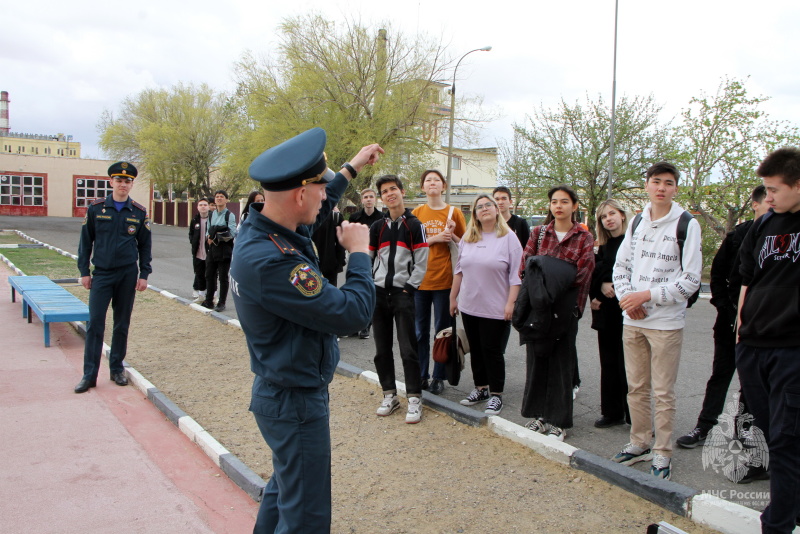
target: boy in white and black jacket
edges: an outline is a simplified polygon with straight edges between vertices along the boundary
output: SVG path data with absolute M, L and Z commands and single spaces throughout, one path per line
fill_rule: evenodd
M 675 385 L 681 353 L 687 301 L 699 289 L 702 266 L 700 226 L 695 219 L 689 220 L 682 252 L 678 240 L 678 227 L 685 210 L 672 200 L 678 192 L 679 171 L 670 163 L 660 162 L 647 169 L 645 188 L 651 201 L 645 207 L 638 225 L 631 224 L 618 251 L 613 271 L 614 288 L 623 312 L 623 342 L 628 392 L 627 398 L 631 419 L 630 442 L 612 460 L 627 465 L 652 458 L 651 475 L 666 479 L 671 478 L 672 435 L 676 408 Z M 651 414 L 651 387 L 655 398 L 655 416 Z M 655 427 L 655 440 L 651 454 L 650 444 L 653 437 Z
M 396 385 L 393 349 L 393 321 L 397 326 L 397 336 L 404 372 L 408 401 L 407 423 L 418 423 L 421 417 L 421 378 L 416 339 L 414 293 L 422 282 L 427 267 L 428 245 L 422 223 L 404 206 L 402 181 L 395 175 L 384 175 L 377 180 L 376 187 L 383 202 L 389 210 L 385 218 L 372 224 L 370 228 L 370 253 L 373 259 L 373 276 L 376 286 L 376 304 L 373 316 L 373 330 L 376 348 L 375 363 L 384 398 L 376 414 L 387 417 L 399 407 Z
M 768 155 L 756 171 L 763 180 L 771 210 L 754 222 L 740 249 L 740 273 L 743 281 L 739 299 L 739 342 L 736 348 L 736 365 L 748 407 L 754 417 L 754 426 L 761 430 L 766 438 L 769 451 L 770 503 L 761 515 L 762 533 L 791 533 L 800 515 L 800 327 L 800 195 L 800 148 L 782 148 Z M 766 461 L 750 468 L 764 470 Z

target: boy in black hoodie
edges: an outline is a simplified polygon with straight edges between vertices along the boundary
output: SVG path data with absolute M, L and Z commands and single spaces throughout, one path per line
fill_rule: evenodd
M 771 210 L 755 222 L 745 238 L 740 253 L 742 284 L 739 300 L 739 342 L 736 348 L 736 364 L 744 394 L 755 420 L 753 425 L 762 431 L 769 447 L 770 503 L 761 515 L 762 532 L 793 532 L 800 509 L 800 327 L 800 205 L 800 148 L 782 148 L 768 155 L 756 171 L 763 180 Z

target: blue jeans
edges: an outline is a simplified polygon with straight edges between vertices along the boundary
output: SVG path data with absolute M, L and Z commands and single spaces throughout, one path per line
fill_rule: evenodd
M 453 325 L 449 310 L 450 288 L 442 290 L 418 290 L 415 294 L 416 322 L 416 330 L 418 354 L 421 374 L 421 378 L 425 380 L 429 378 L 430 352 L 431 306 L 433 305 L 434 322 L 436 333 Z M 434 363 L 433 374 L 433 379 L 445 380 L 445 364 Z
M 762 533 L 791 533 L 795 527 L 795 519 L 800 513 L 800 347 L 765 348 L 748 346 L 740 343 L 736 347 L 736 367 L 739 373 L 740 382 L 750 410 L 755 419 L 754 425 L 762 430 L 766 438 L 769 451 L 770 493 L 770 503 L 761 515 Z

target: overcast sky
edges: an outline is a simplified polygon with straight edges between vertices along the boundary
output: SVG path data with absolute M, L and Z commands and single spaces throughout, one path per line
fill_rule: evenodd
M 232 66 L 246 49 L 262 55 L 274 48 L 277 24 L 285 17 L 316 11 L 333 20 L 352 15 L 376 25 L 388 19 L 406 34 L 424 33 L 441 39 L 455 58 L 472 49 L 490 45 L 493 51 L 470 54 L 459 69 L 458 94 L 483 95 L 485 104 L 501 116 L 486 129 L 482 145 L 491 146 L 511 136 L 511 123 L 524 121 L 525 115 L 541 103 L 551 106 L 562 97 L 571 102 L 600 94 L 609 102 L 611 98 L 614 19 L 614 0 L 535 1 L 475 0 L 380 1 L 308 0 L 293 2 L 140 0 L 136 2 L 77 0 L 36 4 L 5 2 L 0 21 L 0 89 L 10 92 L 10 127 L 13 132 L 48 134 L 67 133 L 82 143 L 83 157 L 104 157 L 97 145 L 97 123 L 103 109 L 118 110 L 121 100 L 146 88 L 169 87 L 178 82 L 204 82 L 222 91 L 234 88 Z M 787 0 L 703 0 L 659 2 L 620 0 L 617 66 L 617 95 L 652 95 L 665 107 L 665 119 L 677 114 L 692 96 L 715 92 L 723 76 L 749 78 L 749 94 L 773 97 L 766 108 L 772 118 L 789 120 L 800 125 L 800 77 L 797 30 L 800 25 L 800 2 Z

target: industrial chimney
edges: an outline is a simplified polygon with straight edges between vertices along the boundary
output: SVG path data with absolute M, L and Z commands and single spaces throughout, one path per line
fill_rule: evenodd
M 3 90 L 0 94 L 0 133 L 8 134 L 10 130 L 9 119 L 9 105 L 8 92 Z

